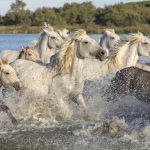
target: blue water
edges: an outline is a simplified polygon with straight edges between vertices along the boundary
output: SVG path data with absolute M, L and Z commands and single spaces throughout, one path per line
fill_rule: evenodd
M 19 50 L 21 46 L 31 45 L 31 41 L 38 38 L 39 36 L 39 34 L 0 34 L 0 50 L 8 49 L 15 50 Z
M 29 45 L 33 44 L 31 42 L 36 39 L 38 39 L 39 35 L 40 34 L 0 34 L 0 50 L 8 49 L 13 50 L 20 50 L 20 47 L 23 46 Z M 89 35 L 97 41 L 100 39 L 101 35 L 95 34 L 91 34 Z

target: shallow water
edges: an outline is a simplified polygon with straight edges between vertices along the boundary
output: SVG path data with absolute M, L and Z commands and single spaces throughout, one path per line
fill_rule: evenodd
M 17 118 L 19 122 L 17 127 L 13 126 L 6 115 L 1 112 L 0 127 L 0 147 L 3 149 L 24 149 L 28 150 L 33 149 L 45 150 L 54 149 L 58 150 L 63 149 L 63 150 L 70 149 L 78 150 L 79 149 L 109 150 L 140 150 L 149 150 L 150 146 L 150 110 L 148 105 L 135 99 L 134 97 L 128 96 L 116 103 L 106 102 L 105 97 L 103 97 L 103 91 L 105 91 L 106 84 L 106 80 L 100 80 L 100 79 L 93 81 L 85 81 L 84 97 L 87 105 L 89 109 L 90 114 L 88 118 L 83 117 L 83 113 L 77 105 L 73 103 L 69 103 L 70 111 L 73 110 L 73 115 L 71 119 L 67 120 L 62 120 L 56 121 L 51 118 L 42 118 L 35 116 L 32 118 L 19 118 L 17 111 L 12 111 Z M 5 98 L 5 100 L 11 100 L 11 98 Z M 14 106 L 9 105 L 12 110 Z M 113 124 L 111 123 L 115 120 Z
M 89 149 L 98 150 L 150 150 L 150 105 L 139 101 L 134 98 L 135 97 L 128 96 L 124 98 L 120 101 L 114 103 L 105 101 L 106 99 L 103 94 L 110 80 L 106 77 L 102 79 L 97 79 L 93 81 L 86 81 L 84 90 L 83 94 L 87 105 L 89 109 L 89 117 L 84 117 L 81 109 L 75 104 L 71 102 L 68 104 L 70 108 L 70 112 L 74 111 L 73 112 L 73 116 L 68 120 L 63 119 L 57 120 L 53 119 L 51 114 L 45 117 L 45 111 L 54 104 L 53 103 L 49 106 L 46 101 L 43 97 L 36 100 L 36 104 L 29 105 L 32 101 L 35 101 L 33 95 L 29 94 L 23 97 L 19 97 L 17 94 L 11 95 L 3 99 L 8 103 L 13 113 L 16 117 L 18 119 L 19 123 L 17 127 L 12 125 L 8 117 L 1 111 L 0 124 L 0 150 L 10 149 L 21 150 L 32 150 L 30 149 L 39 150 L 80 150 L 78 149 L 85 150 Z M 2 34 L 4 35 L 0 35 L 0 50 L 5 49 L 10 49 L 19 50 L 20 45 L 30 45 L 32 40 L 36 39 L 38 36 L 38 34 L 12 34 L 14 35 L 6 34 L 8 35 Z M 33 118 L 28 118 L 25 114 L 23 118 L 19 114 L 21 110 L 29 109 L 29 113 L 31 113 L 30 109 L 34 109 L 33 105 L 38 106 L 41 114 L 44 114 L 42 117 L 38 114 L 33 115 Z M 100 36 L 101 35 L 89 35 L 98 41 Z M 16 99 L 17 100 L 13 103 L 12 99 Z

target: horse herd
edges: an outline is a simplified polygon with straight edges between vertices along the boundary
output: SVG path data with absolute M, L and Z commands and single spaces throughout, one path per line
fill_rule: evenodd
M 67 119 L 71 116 L 68 105 L 64 104 L 68 99 L 80 105 L 86 116 L 89 112 L 82 95 L 85 79 L 92 80 L 103 75 L 110 73 L 116 73 L 115 77 L 106 91 L 106 95 L 108 95 L 108 100 L 116 100 L 125 95 L 130 94 L 136 95 L 137 99 L 149 102 L 150 100 L 150 79 L 149 66 L 147 66 L 138 62 L 139 56 L 143 56 L 150 57 L 150 39 L 145 36 L 140 32 L 129 35 L 126 41 L 122 41 L 113 29 L 105 29 L 102 37 L 99 43 L 89 37 L 85 31 L 81 29 L 74 32 L 70 32 L 66 29 L 60 30 L 56 30 L 51 26 L 45 22 L 43 30 L 38 40 L 33 41 L 33 47 L 26 46 L 21 48 L 21 51 L 4 50 L 0 52 L 1 61 L 0 62 L 0 85 L 4 87 L 3 94 L 4 95 L 8 87 L 12 87 L 16 90 L 19 96 L 25 94 L 26 90 L 30 91 L 35 96 L 34 101 L 36 101 L 36 97 L 40 96 L 44 97 L 50 94 L 51 96 L 49 100 L 53 99 L 57 101 L 60 111 Z M 2 99 L 1 101 L 0 110 L 6 112 L 14 124 L 18 123 L 10 110 L 12 109 Z M 97 59 L 97 65 L 92 64 L 93 59 Z M 89 59 L 89 61 L 84 62 L 85 59 Z

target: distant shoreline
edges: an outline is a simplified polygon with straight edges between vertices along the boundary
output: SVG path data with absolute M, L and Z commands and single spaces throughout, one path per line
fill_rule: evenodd
M 108 28 L 114 28 L 117 33 L 128 33 L 137 32 L 139 31 L 147 35 L 150 34 L 150 25 L 146 24 L 142 24 L 137 26 L 133 26 L 119 27 L 113 27 L 101 26 L 93 24 L 89 24 L 91 25 L 81 25 L 83 26 L 75 25 L 55 25 L 54 28 L 57 29 L 66 28 L 70 30 L 80 29 L 80 28 L 84 29 L 89 33 L 102 33 L 103 31 L 103 29 Z M 22 33 L 39 33 L 43 30 L 41 30 L 42 26 L 35 26 L 19 25 L 13 26 L 15 25 L 11 26 L 0 26 L 0 34 L 11 33 L 9 34 Z

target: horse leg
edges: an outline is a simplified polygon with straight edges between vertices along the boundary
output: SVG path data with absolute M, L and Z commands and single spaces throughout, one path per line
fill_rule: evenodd
M 79 95 L 74 99 L 72 100 L 74 101 L 81 107 L 86 115 L 88 114 L 88 110 L 83 97 L 81 94 Z
M 72 111 L 70 110 L 68 105 L 63 99 L 59 99 L 58 102 L 58 106 L 60 114 L 59 116 L 58 114 L 58 118 L 60 118 L 63 119 L 61 118 L 66 119 L 70 119 L 72 115 Z
M 2 104 L 1 106 L 0 104 L 0 111 L 4 111 L 3 112 L 7 113 L 7 114 L 11 120 L 12 124 L 17 125 L 18 124 L 16 119 L 12 114 L 10 110 L 6 105 Z

